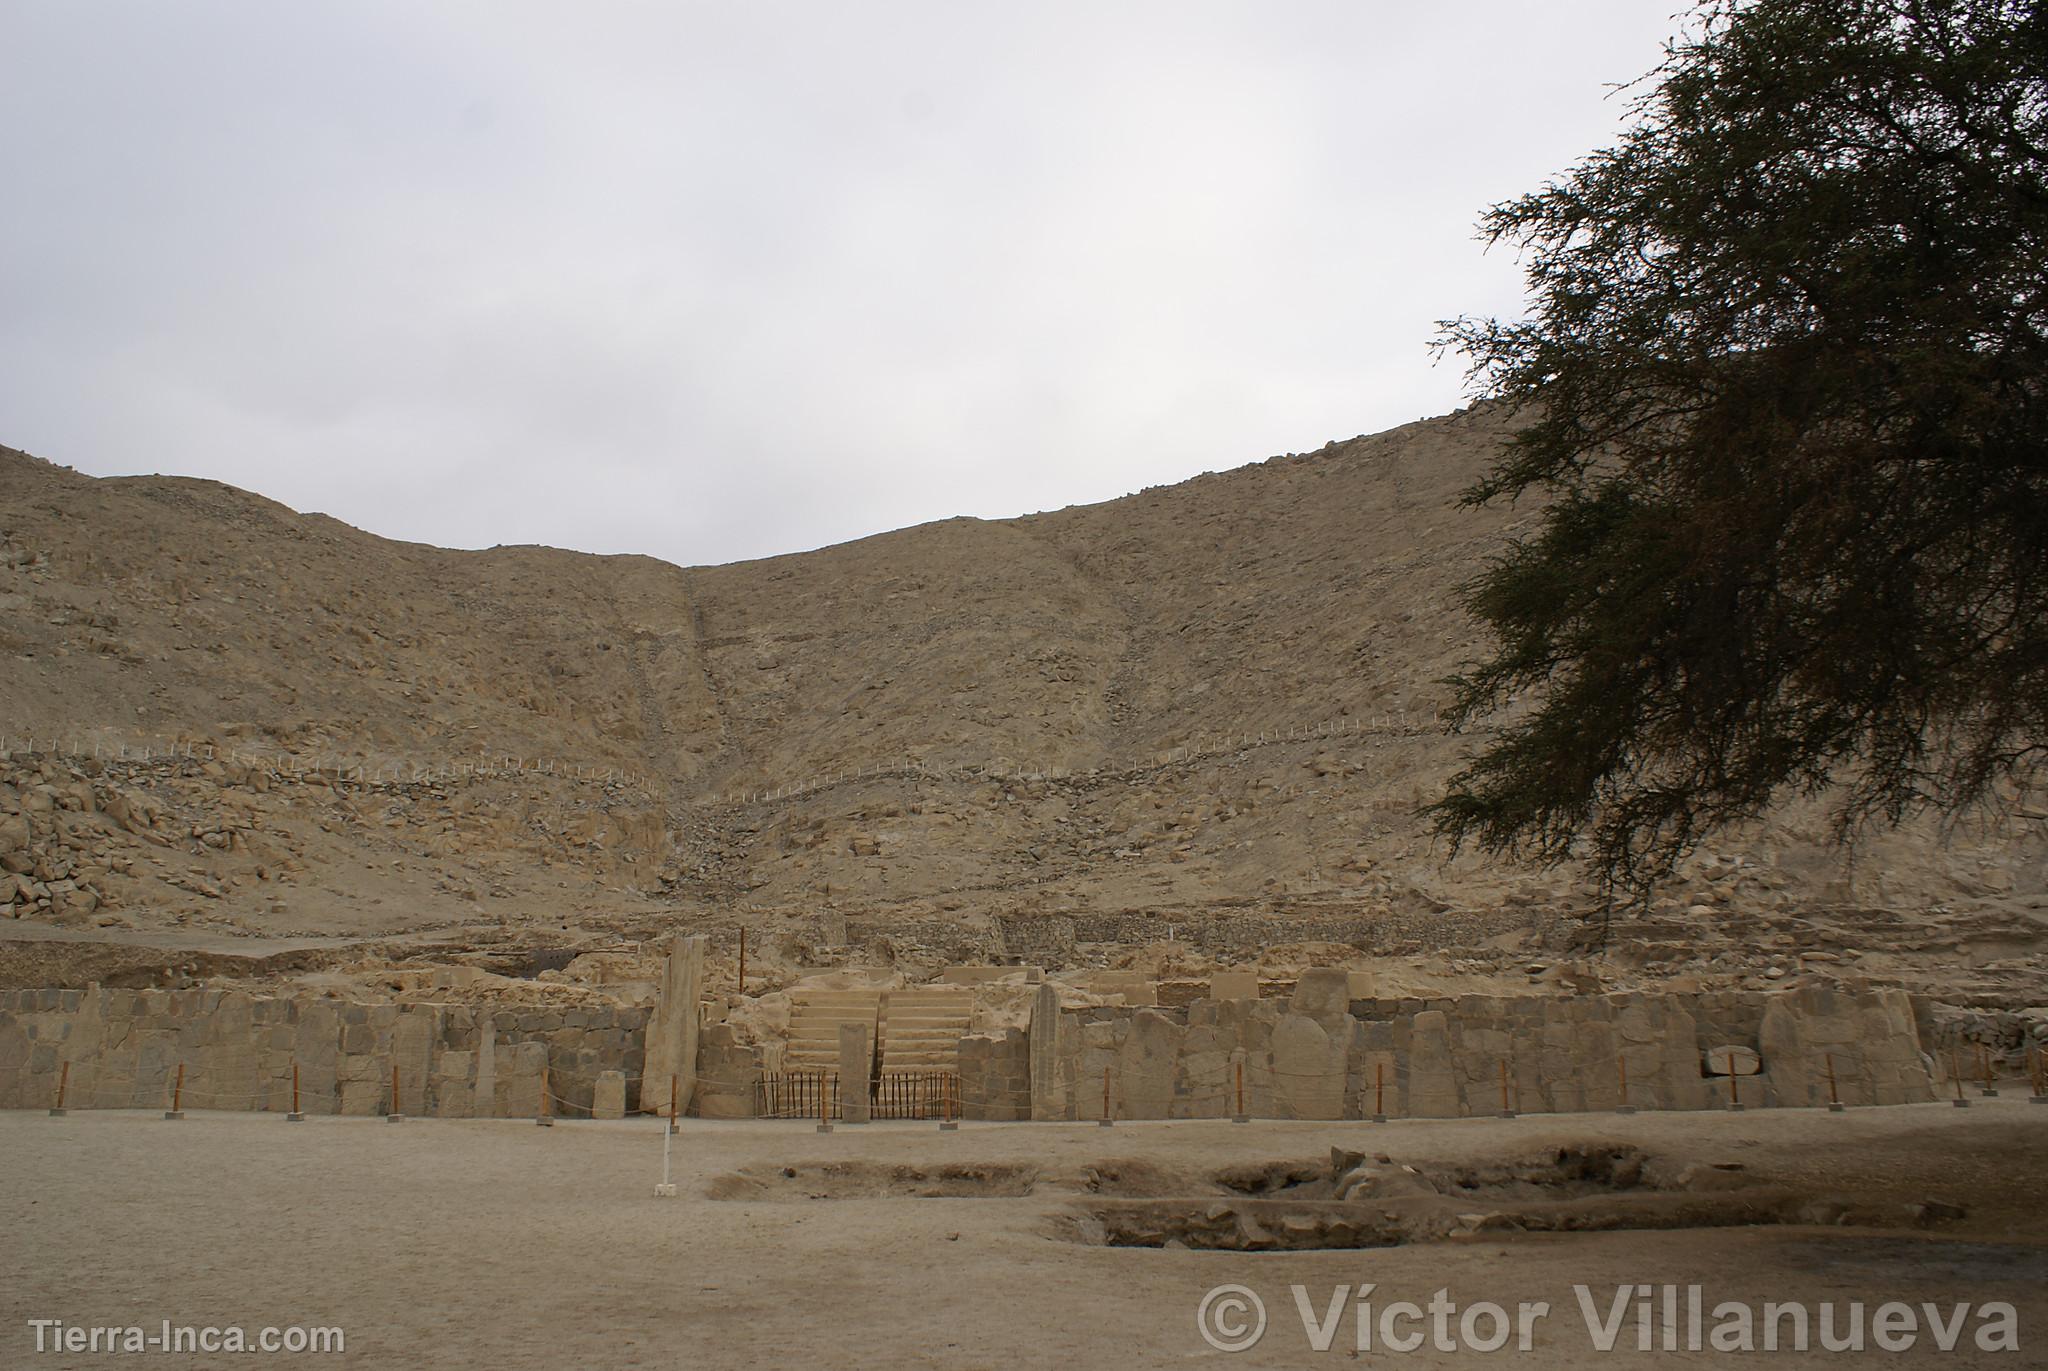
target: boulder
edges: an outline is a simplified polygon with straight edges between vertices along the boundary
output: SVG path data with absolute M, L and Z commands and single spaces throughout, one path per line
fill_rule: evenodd
M 1729 1044 L 1709 1048 L 1703 1055 L 1703 1070 L 1705 1075 L 1717 1077 L 1757 1075 L 1761 1070 L 1761 1059 L 1755 1050 L 1745 1045 Z

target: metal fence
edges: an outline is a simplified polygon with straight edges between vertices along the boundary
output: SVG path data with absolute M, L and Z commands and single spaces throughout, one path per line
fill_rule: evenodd
M 873 1118 L 881 1119 L 957 1119 L 959 1115 L 958 1075 L 950 1072 L 894 1072 L 884 1071 L 874 1083 Z
M 872 1119 L 958 1119 L 960 1110 L 958 1075 L 950 1072 L 884 1071 L 868 1083 Z M 838 1119 L 844 1117 L 838 1073 L 828 1071 L 785 1071 L 763 1073 L 755 1085 L 755 1116 L 772 1119 Z
M 819 1071 L 783 1071 L 763 1074 L 756 1084 L 755 1112 L 757 1117 L 787 1119 L 841 1117 L 838 1073 Z

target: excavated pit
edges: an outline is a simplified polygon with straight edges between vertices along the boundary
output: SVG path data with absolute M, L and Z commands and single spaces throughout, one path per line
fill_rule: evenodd
M 1633 1147 L 1600 1144 L 1563 1147 L 1536 1159 L 1460 1165 L 1407 1164 L 1389 1156 L 1333 1150 L 1327 1163 L 1283 1161 L 1232 1166 L 1203 1177 L 1176 1176 L 1143 1162 L 1102 1162 L 1084 1170 L 1082 1189 L 1103 1199 L 1079 1205 L 1056 1226 L 1072 1242 L 1107 1246 L 1252 1251 L 1351 1249 L 1453 1239 L 1463 1235 L 1693 1228 L 1793 1224 L 1925 1227 L 1962 1215 L 1945 1203 L 1862 1205 L 1756 1179 L 1736 1163 L 1665 1163 Z
M 772 1201 L 839 1200 L 901 1198 L 1019 1198 L 1032 1194 L 1040 1173 L 1035 1166 L 997 1163 L 926 1166 L 856 1162 L 752 1166 L 714 1181 L 708 1194 L 711 1199 Z
M 1070 1194 L 1076 1203 L 1052 1220 L 1052 1236 L 1086 1245 L 1260 1252 L 1367 1248 L 1490 1235 L 1791 1225 L 1927 1228 L 1964 1216 L 1961 1208 L 1942 1202 L 1868 1202 L 1818 1194 L 1754 1175 L 1739 1162 L 1663 1159 L 1632 1146 L 1603 1142 L 1555 1147 L 1535 1156 L 1461 1163 L 1406 1162 L 1385 1154 L 1332 1149 L 1326 1161 L 1278 1160 L 1215 1168 L 1177 1167 L 1145 1159 L 1108 1159 L 1049 1170 L 1027 1163 L 894 1164 L 858 1161 L 752 1165 L 714 1180 L 707 1192 L 710 1199 L 777 1202 L 907 1199 L 1006 1199 Z

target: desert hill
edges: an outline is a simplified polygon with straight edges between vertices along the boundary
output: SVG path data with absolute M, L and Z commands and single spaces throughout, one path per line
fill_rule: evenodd
M 1504 435 L 1500 416 L 1477 410 L 1092 505 L 1004 520 L 953 519 L 798 555 L 706 568 L 520 546 L 467 553 L 391 541 L 211 481 L 93 477 L 0 449 L 0 746 L 14 753 L 0 801 L 22 835 L 9 857 L 15 922 L 101 938 L 389 937 L 457 926 L 616 928 L 818 912 L 960 921 L 1035 912 L 1115 912 L 1168 927 L 1209 916 L 1341 911 L 1443 919 L 1469 944 L 1589 905 L 1569 873 L 1534 873 L 1468 857 L 1446 865 L 1413 814 L 1470 745 L 1435 726 L 1443 678 L 1479 648 L 1454 589 L 1528 512 L 1453 507 Z M 1927 948 L 2031 955 L 2046 887 L 2040 824 L 1939 838 L 1925 829 L 1873 839 L 1847 860 L 1827 847 L 1819 809 L 1800 809 L 1702 859 L 1662 905 L 1709 945 L 1746 946 L 1741 918 L 1854 907 L 1955 916 L 1965 931 L 1927 934 Z

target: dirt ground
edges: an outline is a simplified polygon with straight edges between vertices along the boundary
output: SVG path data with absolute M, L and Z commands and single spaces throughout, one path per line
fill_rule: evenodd
M 2008 1301 L 2017 1311 L 2018 1353 L 1979 1352 L 1968 1314 L 1955 1352 L 1938 1352 L 1924 1328 L 1910 1353 L 1752 1353 L 1771 1363 L 2048 1366 L 2048 1109 L 2009 1095 L 1959 1111 L 1944 1104 L 1830 1114 L 1812 1111 L 1347 1123 L 1174 1122 L 1089 1126 L 881 1123 L 819 1135 L 809 1123 L 686 1123 L 672 1143 L 677 1198 L 656 1198 L 664 1141 L 659 1123 L 375 1120 L 193 1113 L 182 1123 L 131 1113 L 0 1114 L 0 1210 L 8 1237 L 0 1261 L 0 1367 L 100 1366 L 119 1356 L 34 1352 L 33 1318 L 83 1325 L 341 1326 L 346 1354 L 294 1358 L 312 1364 L 455 1367 L 1174 1367 L 1206 1358 L 1245 1365 L 1316 1366 L 1360 1361 L 1446 1367 L 1490 1360 L 1473 1349 L 1357 1353 L 1350 1304 L 1329 1351 L 1314 1351 L 1289 1287 L 1304 1286 L 1320 1318 L 1337 1286 L 1375 1285 L 1372 1301 L 1426 1304 L 1440 1288 L 1460 1305 L 1548 1301 L 1529 1351 L 1496 1354 L 1536 1366 L 1716 1364 L 1740 1354 L 1636 1352 L 1633 1322 L 1610 1355 L 1595 1352 L 1572 1288 L 1587 1285 L 1602 1315 L 1621 1284 L 1700 1284 L 1706 1302 L 1866 1305 Z M 1275 1162 L 1326 1165 L 1332 1145 L 1422 1166 L 1470 1166 L 1630 1144 L 1667 1171 L 1687 1163 L 1872 1208 L 1942 1204 L 1891 1227 L 1792 1225 L 1552 1234 L 1481 1232 L 1387 1248 L 1261 1253 L 1094 1246 L 1077 1240 L 1076 1209 L 1098 1199 L 1104 1175 L 1151 1176 L 1169 1191 L 1222 1169 Z M 1195 1323 L 1205 1293 L 1226 1282 L 1249 1286 L 1270 1314 L 1264 1340 L 1237 1356 L 1213 1349 Z M 219 1365 L 268 1359 L 158 1355 L 151 1365 Z

